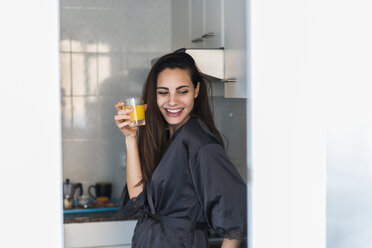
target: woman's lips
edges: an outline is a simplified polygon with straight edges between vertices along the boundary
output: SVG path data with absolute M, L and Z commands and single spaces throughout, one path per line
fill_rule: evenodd
M 173 109 L 169 109 L 165 108 L 165 113 L 166 111 L 167 116 L 172 117 L 177 117 L 181 115 L 183 110 L 183 108 Z

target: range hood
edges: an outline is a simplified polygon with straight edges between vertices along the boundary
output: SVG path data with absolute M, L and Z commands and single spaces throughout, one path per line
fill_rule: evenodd
M 199 69 L 204 75 L 208 76 L 222 80 L 224 79 L 224 49 L 209 49 L 189 48 L 183 48 L 175 51 L 175 53 L 180 52 L 184 52 L 192 56 L 195 62 Z M 158 58 L 151 60 L 152 66 L 156 62 Z
M 196 49 L 185 49 L 185 52 L 192 56 L 196 63 L 196 64 L 202 73 L 212 77 L 220 79 L 224 79 L 224 50 L 222 49 L 198 49 L 194 48 Z

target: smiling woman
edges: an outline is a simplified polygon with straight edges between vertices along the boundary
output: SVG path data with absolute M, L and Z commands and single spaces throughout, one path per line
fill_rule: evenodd
M 129 218 L 141 210 L 142 214 L 137 223 L 132 240 L 132 247 L 196 247 L 201 248 L 208 247 L 207 230 L 212 229 L 224 239 L 222 247 L 238 247 L 242 238 L 245 234 L 246 223 L 246 185 L 235 168 L 226 155 L 221 137 L 215 126 L 209 104 L 206 83 L 191 56 L 185 53 L 172 53 L 162 57 L 155 63 L 148 76 L 144 87 L 143 98 L 147 106 L 146 125 L 139 128 L 128 128 L 126 124 L 131 110 L 122 108 L 123 102 L 116 103 L 118 113 L 115 117 L 116 123 L 126 140 L 127 160 L 127 184 L 123 190 L 119 212 L 122 218 Z

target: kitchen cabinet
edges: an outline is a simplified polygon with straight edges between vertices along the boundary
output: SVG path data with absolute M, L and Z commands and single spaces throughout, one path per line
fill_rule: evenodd
M 189 31 L 190 35 L 190 48 L 218 48 L 223 47 L 222 22 L 223 24 L 223 0 L 190 0 L 190 27 Z
M 235 0 L 226 2 L 224 6 L 224 40 L 225 42 L 224 51 L 225 79 L 232 81 L 230 82 L 224 82 L 224 92 L 225 98 L 249 98 L 250 94 L 249 89 L 249 74 L 250 72 L 248 62 L 249 48 L 247 44 L 248 35 L 247 31 L 249 18 L 247 17 L 246 4 L 247 4 L 245 0 Z
M 189 46 L 192 48 L 203 48 L 204 46 L 204 40 L 202 36 L 203 36 L 204 32 L 204 0 L 190 0 L 190 14 L 189 12 L 190 17 L 189 38 Z
M 173 50 L 184 47 L 191 48 L 219 48 L 223 47 L 223 0 L 172 0 L 172 46 Z
M 224 0 L 205 0 L 205 8 L 204 17 L 205 15 L 204 32 L 205 37 L 204 40 L 205 44 L 204 45 L 205 48 L 219 48 L 224 47 L 223 23 L 224 21 L 223 8 Z
M 245 0 L 236 0 L 232 1 L 218 0 L 172 0 L 172 46 L 173 50 L 181 48 L 200 48 L 204 49 L 219 48 L 223 48 L 224 54 L 224 78 L 221 78 L 224 85 L 224 94 L 225 98 L 249 98 L 249 76 L 248 56 L 247 35 L 248 21 L 246 9 L 247 9 L 247 4 Z M 207 35 L 211 33 L 215 35 Z
M 73 248 L 92 247 L 90 248 L 99 247 L 113 247 L 118 248 L 131 247 L 131 241 L 137 220 L 130 220 L 126 221 L 95 222 L 82 223 L 64 224 L 65 248 Z

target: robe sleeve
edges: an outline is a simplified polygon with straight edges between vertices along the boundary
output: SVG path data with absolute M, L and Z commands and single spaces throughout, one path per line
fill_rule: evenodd
M 247 214 L 246 210 L 247 198 L 247 186 L 234 166 L 228 158 L 222 146 L 218 144 L 208 144 L 200 149 L 189 161 L 190 169 L 196 192 L 203 209 L 209 226 L 221 237 L 231 239 L 241 239 L 245 236 L 246 228 L 246 220 Z
M 126 184 L 121 194 L 120 199 L 120 205 L 117 211 L 117 216 L 122 219 L 128 219 L 132 217 L 142 209 L 146 201 L 145 190 L 144 190 L 137 196 L 130 199 L 128 191 L 127 184 Z

